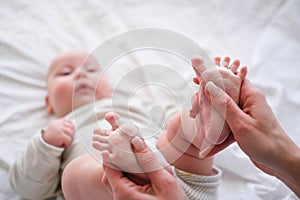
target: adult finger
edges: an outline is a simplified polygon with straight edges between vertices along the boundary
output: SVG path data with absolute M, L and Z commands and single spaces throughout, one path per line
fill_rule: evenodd
M 195 118 L 199 111 L 200 108 L 199 105 L 198 101 L 199 103 L 198 96 L 199 96 L 198 91 L 197 93 L 193 95 L 191 102 L 192 102 L 192 107 L 190 111 L 190 116 L 191 118 Z
M 238 107 L 238 106 L 231 97 L 226 94 L 223 90 L 218 87 L 212 82 L 210 81 L 205 85 L 206 94 L 210 100 L 215 109 L 224 117 L 233 132 L 231 124 L 232 125 L 240 122 L 242 120 L 235 120 L 238 119 L 242 119 L 248 116 Z
M 102 180 L 106 181 L 104 182 L 103 182 L 107 188 L 111 191 L 113 191 L 112 188 L 113 186 L 117 185 L 121 186 L 123 184 L 120 184 L 121 182 L 124 183 L 124 181 L 126 181 L 122 172 L 115 169 L 111 167 L 106 166 L 106 164 L 103 164 L 103 169 L 105 173 L 106 178 Z
M 201 80 L 201 73 L 203 73 L 206 69 L 207 71 L 207 67 L 204 64 L 204 60 L 200 57 L 198 56 L 196 56 L 191 59 L 191 60 L 193 68 L 199 81 Z
M 106 175 L 107 174 L 104 174 L 102 180 L 102 182 L 107 189 L 107 190 L 111 192 L 109 193 L 112 193 L 112 188 Z M 104 170 L 105 166 L 103 163 L 103 168 Z
M 153 199 L 147 194 L 145 193 L 149 192 L 153 193 L 148 189 L 151 188 L 149 184 L 142 186 L 137 185 L 133 182 L 123 175 L 123 173 L 117 170 L 104 165 L 103 166 L 106 178 L 105 177 L 102 181 L 107 188 L 107 189 L 113 193 L 115 199 L 125 200 L 126 199 Z
M 233 143 L 235 142 L 235 140 L 232 134 L 230 134 L 226 140 L 220 144 L 219 145 L 215 145 L 211 148 L 206 149 L 202 150 L 199 154 L 199 158 L 204 158 L 213 156 L 219 152 L 223 150 Z
M 154 185 L 159 188 L 163 188 L 167 186 L 167 182 L 172 182 L 173 178 L 175 180 L 171 174 L 170 171 L 163 168 L 161 163 L 160 163 L 156 157 L 156 156 L 140 137 L 135 137 L 132 141 L 133 148 L 140 166 L 145 172 L 148 176 L 152 185 Z

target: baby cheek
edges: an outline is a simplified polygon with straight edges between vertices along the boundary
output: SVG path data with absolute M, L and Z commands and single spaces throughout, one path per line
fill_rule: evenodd
M 96 91 L 96 95 L 95 95 L 97 99 L 103 98 L 107 98 L 111 97 L 111 89 L 109 84 L 107 80 L 103 79 L 104 80 L 100 80 L 98 84 L 95 93 Z
M 66 84 L 58 84 L 56 88 L 55 86 L 54 94 L 54 98 L 62 103 L 61 101 L 68 101 L 72 100 L 73 89 L 72 85 Z

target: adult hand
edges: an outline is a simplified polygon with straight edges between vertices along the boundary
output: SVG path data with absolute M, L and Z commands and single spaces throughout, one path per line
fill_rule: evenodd
M 285 182 L 299 197 L 300 193 L 300 174 L 299 170 L 300 166 L 300 149 L 288 136 L 281 127 L 266 100 L 264 95 L 247 80 L 245 80 L 241 86 L 240 97 L 240 109 L 238 106 L 226 93 L 211 82 L 207 83 L 205 88 L 208 93 L 208 97 L 215 108 L 220 111 L 224 111 L 224 107 L 227 112 L 221 112 L 226 120 L 233 134 L 222 144 L 214 147 L 212 151 L 207 156 L 211 155 L 225 148 L 233 142 L 236 141 L 240 147 L 249 157 L 256 166 L 268 174 L 273 175 Z
M 133 149 L 137 155 L 138 162 L 139 162 L 141 167 L 149 177 L 150 183 L 142 186 L 136 184 L 130 180 L 121 172 L 112 168 L 102 165 L 105 172 L 105 175 L 103 179 L 103 183 L 105 184 L 109 191 L 113 192 L 114 199 L 119 200 L 135 199 L 138 200 L 155 200 L 153 199 L 161 200 L 174 199 L 183 200 L 188 199 L 184 192 L 177 183 L 175 179 L 172 175 L 167 169 L 160 167 L 160 165 L 154 154 L 146 144 L 138 136 L 132 140 Z M 156 169 L 153 171 L 149 170 L 151 169 Z

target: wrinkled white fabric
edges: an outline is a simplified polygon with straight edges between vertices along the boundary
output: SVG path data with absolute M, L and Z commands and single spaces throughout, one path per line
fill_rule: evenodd
M 249 66 L 250 70 L 249 76 L 257 86 L 262 89 L 280 122 L 284 128 L 296 142 L 300 144 L 299 130 L 300 106 L 299 80 L 298 76 L 300 59 L 299 55 L 300 37 L 299 22 L 300 4 L 299 0 L 266 0 L 242 1 L 236 0 L 224 1 L 220 0 L 204 1 L 182 1 L 178 0 L 154 1 L 124 0 L 118 1 L 78 0 L 69 2 L 56 0 L 40 2 L 26 2 L 18 0 L 0 2 L 1 9 L 0 14 L 0 103 L 1 107 L 0 126 L 0 199 L 19 199 L 8 184 L 8 169 L 23 150 L 31 137 L 51 119 L 45 111 L 44 96 L 46 95 L 45 78 L 48 64 L 59 52 L 73 48 L 83 48 L 92 51 L 100 44 L 115 35 L 131 29 L 150 27 L 163 28 L 178 32 L 190 38 L 203 47 L 210 56 L 230 56 L 241 59 L 242 64 Z M 219 195 L 220 199 L 295 199 L 292 193 L 279 181 L 257 170 L 239 149 L 234 145 L 216 156 L 215 162 L 224 172 Z M 159 102 L 190 97 L 190 91 L 180 87 L 193 77 L 193 70 L 187 65 L 175 65 L 179 59 L 171 60 L 175 57 L 163 51 L 163 59 L 140 60 L 138 53 L 128 58 L 133 63 L 142 65 L 157 63 L 169 67 L 164 69 L 161 73 L 156 70 L 149 73 L 130 73 L 127 83 L 130 90 L 126 91 L 126 84 L 121 85 L 119 91 L 140 96 L 148 96 L 149 113 L 154 110 L 159 110 Z M 131 65 L 122 65 L 110 74 L 112 83 L 127 72 L 133 72 Z M 149 87 L 141 87 L 133 92 L 130 86 L 149 80 L 161 80 L 165 81 L 166 87 L 161 87 L 157 84 L 153 84 Z M 170 73 L 172 69 L 180 74 L 181 79 Z M 171 92 L 164 88 L 173 88 Z

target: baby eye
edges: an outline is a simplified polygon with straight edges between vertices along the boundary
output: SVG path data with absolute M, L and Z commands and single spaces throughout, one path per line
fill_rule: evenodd
M 68 68 L 63 68 L 59 71 L 58 75 L 63 76 L 67 76 L 71 74 L 72 74 L 72 69 Z
M 86 66 L 85 70 L 88 72 L 92 72 L 91 73 L 98 71 L 99 70 L 95 67 L 91 65 L 87 65 L 89 66 Z
M 65 72 L 61 73 L 61 75 L 66 76 L 71 74 L 71 72 Z
M 95 72 L 97 70 L 93 68 L 91 68 L 86 70 L 89 72 Z

